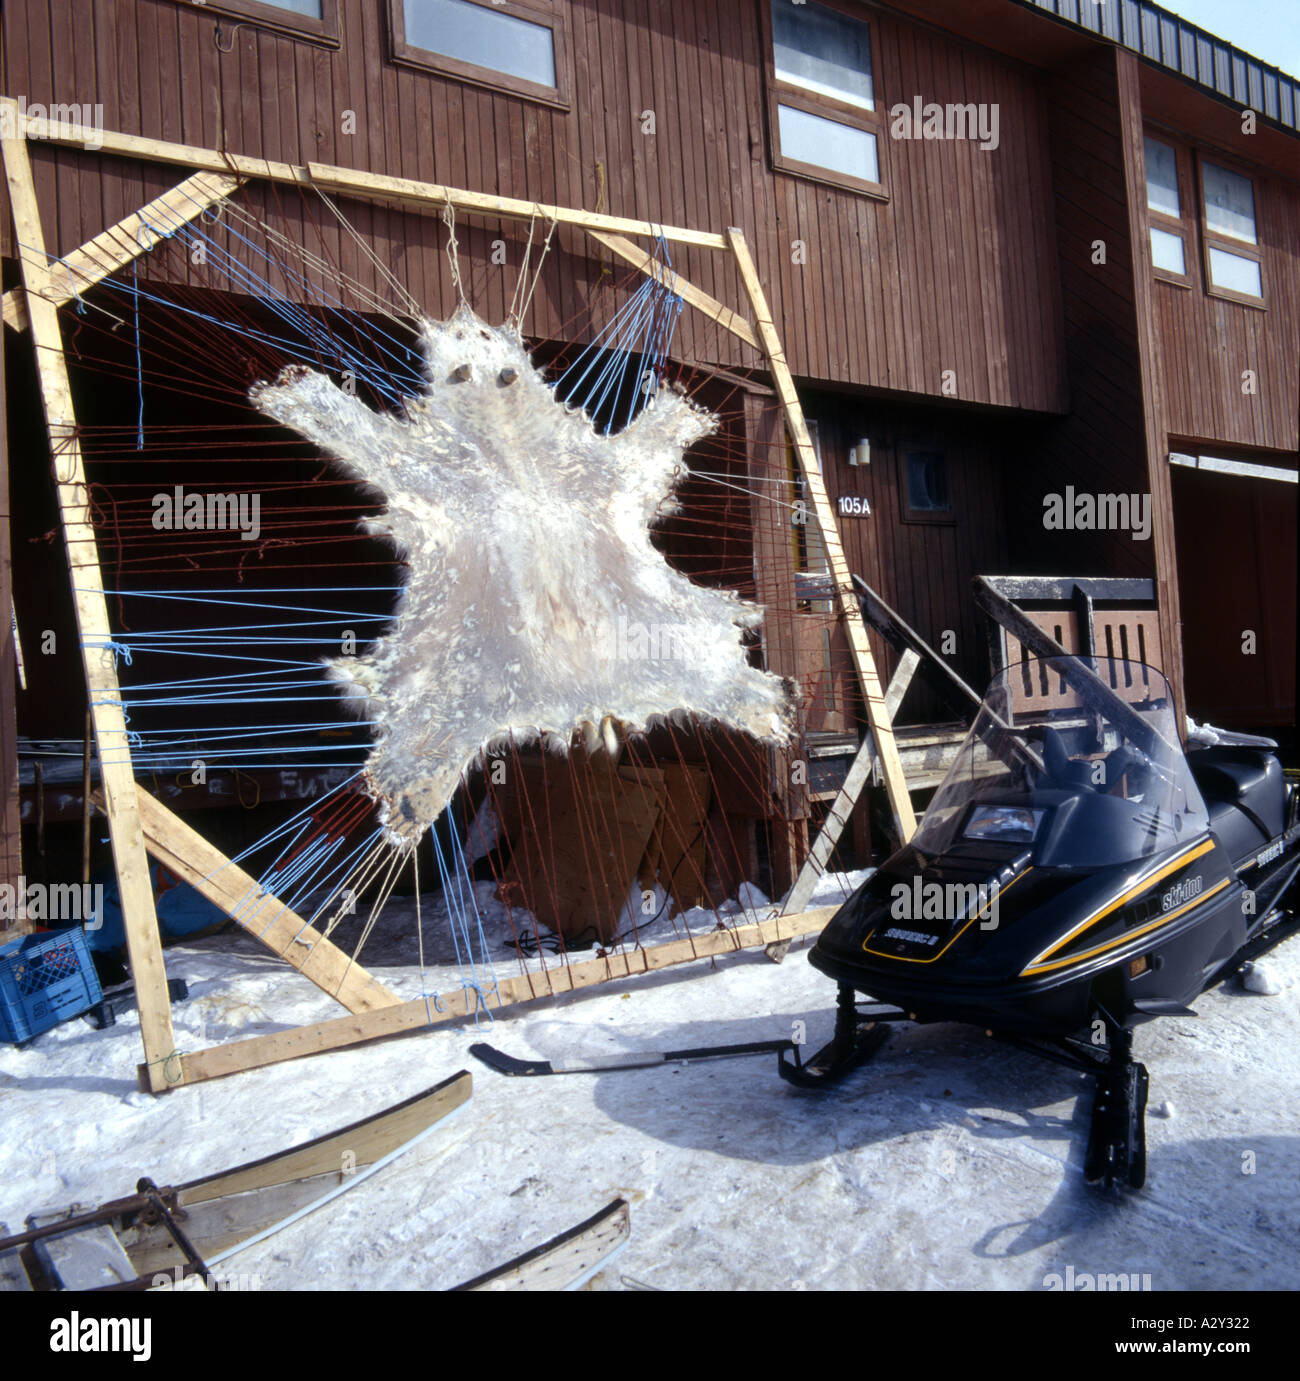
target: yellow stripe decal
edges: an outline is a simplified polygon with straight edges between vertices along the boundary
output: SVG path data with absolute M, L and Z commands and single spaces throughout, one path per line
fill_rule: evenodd
M 1033 972 L 1045 960 L 1092 926 L 1172 873 L 1189 864 L 1215 847 L 1213 840 L 1207 840 L 1170 861 L 1154 872 L 1140 879 L 1123 893 L 1098 909 L 1034 958 L 1022 972 L 1022 976 Z
M 1233 879 L 1225 878 L 1207 892 L 1160 918 L 1119 937 L 1084 952 L 1047 964 L 1035 963 L 1021 972 L 1021 977 L 1031 976 L 1081 962 L 1128 942 L 1133 939 L 1167 924 L 1186 912 L 1212 897 L 1229 885 Z
M 952 935 L 942 949 L 935 954 L 924 958 L 913 958 L 889 953 L 869 948 L 867 941 L 875 936 L 875 929 L 863 942 L 862 951 L 898 962 L 907 962 L 925 964 L 936 962 L 965 932 L 972 924 L 987 912 L 989 906 L 996 902 L 1020 880 L 1033 870 L 1031 865 L 1015 876 L 990 899 L 986 905 L 969 918 L 959 931 Z

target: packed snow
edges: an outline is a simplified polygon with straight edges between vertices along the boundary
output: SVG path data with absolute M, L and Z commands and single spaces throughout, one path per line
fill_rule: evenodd
M 631 1203 L 632 1240 L 591 1289 L 1043 1289 L 1054 1272 L 1150 1275 L 1153 1290 L 1300 1287 L 1300 1132 L 1294 1096 L 1300 1071 L 1300 940 L 1269 955 L 1276 996 L 1253 995 L 1234 979 L 1197 1001 L 1198 1018 L 1168 1017 L 1139 1028 L 1135 1052 L 1151 1071 L 1147 1187 L 1124 1197 L 1085 1186 L 1081 1172 L 1091 1095 L 1085 1077 L 1002 1045 L 967 1027 L 898 1025 L 877 1058 L 832 1092 L 809 1094 L 780 1082 L 772 1056 L 531 1079 L 502 1078 L 467 1054 L 476 1039 L 522 1057 L 588 1056 L 775 1039 L 803 1029 L 811 1049 L 830 1037 L 835 987 L 805 962 L 810 941 L 797 941 L 780 966 L 757 950 L 694 963 L 395 1040 L 284 1064 L 155 1097 L 137 1091 L 138 1019 L 130 1013 L 102 1033 L 75 1019 L 23 1049 L 0 1047 L 0 1217 L 16 1230 L 31 1211 L 122 1196 L 146 1173 L 162 1185 L 213 1172 L 330 1131 L 469 1067 L 476 1087 L 470 1103 L 413 1150 L 315 1214 L 222 1265 L 246 1285 L 268 1289 L 427 1289 L 453 1286 L 576 1224 L 619 1195 Z M 168 974 L 186 978 L 192 996 L 172 1009 L 179 1047 L 190 1050 L 332 1017 L 341 1009 L 245 936 L 230 933 L 168 949 Z M 413 901 L 393 899 L 361 959 L 403 998 L 422 992 Z M 427 987 L 446 992 L 456 975 L 439 904 L 423 899 Z M 499 976 L 518 973 L 502 911 L 480 887 L 485 937 Z M 653 922 L 652 939 L 718 924 L 710 912 Z M 859 877 L 826 878 L 815 904 L 835 902 Z

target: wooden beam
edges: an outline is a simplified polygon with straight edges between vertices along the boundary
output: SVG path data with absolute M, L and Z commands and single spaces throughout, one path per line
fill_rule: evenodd
M 1173 688 L 1176 722 L 1184 726 L 1186 717 L 1182 631 L 1171 473 L 1166 460 L 1170 447 L 1163 379 L 1164 334 L 1158 323 L 1154 269 L 1148 224 L 1144 121 L 1141 91 L 1141 66 L 1135 54 L 1117 45 L 1115 49 L 1118 104 L 1131 249 L 1131 267 L 1146 460 L 1151 509 L 1152 543 L 1164 673 Z
M 17 889 L 21 872 L 21 805 L 17 743 L 16 707 L 18 684 L 16 637 L 12 580 L 9 463 L 4 332 L 0 329 L 0 884 Z M 17 919 L 17 914 L 25 914 L 25 908 L 13 908 L 16 914 L 0 922 L 0 946 L 21 937 L 29 928 L 29 922 Z
M 824 873 L 836 844 L 875 767 L 878 757 L 872 737 L 866 735 L 805 861 L 797 879 L 783 906 L 783 911 L 798 913 L 806 907 L 818 882 Z M 902 654 L 885 696 L 886 708 L 892 723 L 921 658 L 917 652 L 909 648 Z
M 743 399 L 753 541 L 753 570 L 757 603 L 764 609 L 763 652 L 765 670 L 779 677 L 798 681 L 796 586 L 789 508 L 778 501 L 787 480 L 785 427 L 781 415 L 761 396 L 747 392 Z M 807 853 L 809 804 L 807 784 L 793 769 L 806 728 L 806 708 L 801 700 L 795 704 L 796 744 L 787 748 L 773 748 L 770 753 L 770 796 L 775 798 L 768 814 L 773 895 L 782 895 L 793 885 Z
M 167 235 L 181 223 L 195 219 L 201 212 L 234 192 L 241 181 L 229 174 L 197 173 L 79 247 L 50 268 L 50 290 L 47 297 L 57 308 L 153 247 L 157 237 Z M 24 290 L 16 288 L 3 294 L 3 323 L 19 331 L 27 329 L 28 319 Z
M 244 931 L 287 962 L 352 1013 L 397 1005 L 400 999 L 352 959 L 271 894 L 263 891 L 257 881 L 162 803 L 141 789 L 137 798 L 146 848 L 153 857 L 196 889 L 202 895 L 229 915 Z M 102 793 L 96 791 L 91 798 L 102 808 Z
M 725 249 L 725 239 L 715 233 L 668 226 L 650 222 L 459 189 L 407 179 L 310 162 L 306 167 L 311 185 L 322 190 L 365 199 L 418 205 L 426 209 L 439 210 L 449 202 L 457 212 L 506 219 L 551 221 L 584 229 L 659 238 L 710 249 Z
M 461 990 L 435 999 L 422 998 L 369 1012 L 238 1041 L 179 1057 L 173 1082 L 196 1083 L 276 1063 L 393 1036 L 411 1033 L 471 1016 L 478 1006 L 478 996 Z M 839 908 L 825 907 L 796 916 L 780 916 L 760 922 L 674 941 L 499 981 L 495 991 L 486 995 L 486 1004 L 494 1010 L 714 956 L 760 946 L 820 931 Z
M 129 957 L 136 989 L 145 1059 L 143 1085 L 154 1092 L 167 1089 L 175 1051 L 169 995 L 134 780 L 94 530 L 89 521 L 88 493 L 57 311 L 52 301 L 43 230 L 25 139 L 4 136 L 0 140 L 45 419 L 53 463 L 82 654 L 93 717 Z
M 111 131 L 34 120 L 21 116 L 16 103 L 11 101 L 13 128 L 26 135 L 57 145 L 89 147 L 102 153 L 284 183 L 291 183 L 369 200 L 389 201 L 439 210 L 449 202 L 457 212 L 504 219 L 543 220 L 621 234 L 656 238 L 718 250 L 727 248 L 725 237 L 714 233 L 472 191 L 315 162 L 302 166 Z
M 862 690 L 870 728 L 880 759 L 883 778 L 900 841 L 906 843 L 916 828 L 915 816 L 853 582 L 843 553 L 833 509 L 826 491 L 795 387 L 765 294 L 743 233 L 733 226 L 726 233 L 751 305 L 752 315 L 780 398 L 801 470 L 824 543 L 836 595 Z
M 633 266 L 665 287 L 756 349 L 762 348 L 759 338 L 750 322 L 664 265 L 655 253 L 616 235 L 590 230 L 591 237 Z

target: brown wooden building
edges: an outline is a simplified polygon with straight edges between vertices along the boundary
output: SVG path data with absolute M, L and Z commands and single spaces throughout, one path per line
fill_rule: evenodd
M 974 684 L 988 679 L 987 645 L 968 592 L 977 573 L 1151 577 L 1156 586 L 1163 665 L 1192 714 L 1236 727 L 1294 722 L 1296 469 L 1300 438 L 1300 89 L 1297 82 L 1142 0 L 891 0 L 505 0 L 7 0 L 0 30 L 0 92 L 31 105 L 100 107 L 106 129 L 294 164 L 328 164 L 717 232 L 738 225 L 749 238 L 816 441 L 849 563 Z M 175 168 L 53 146 L 32 153 L 48 246 L 62 256 L 177 182 Z M 37 541 L 50 519 L 34 496 L 45 459 L 34 439 L 18 336 L 9 332 L 9 469 L 16 616 L 25 636 L 61 598 L 58 559 Z M 807 620 L 768 662 L 814 686 L 808 728 L 855 739 L 863 726 L 842 635 L 809 599 Z M 436 219 L 376 205 L 357 212 L 356 226 L 432 317 L 455 306 Z M 724 371 L 759 399 L 766 381 L 743 344 L 683 316 L 672 352 L 683 364 Z M 1146 531 L 1047 526 L 1053 495 L 1150 495 Z M 20 733 L 78 735 L 77 697 L 45 684 L 18 699 Z M 525 331 L 540 342 L 563 339 L 582 310 L 584 283 L 578 277 L 540 292 Z M 469 232 L 461 256 L 485 318 L 504 318 L 512 284 L 492 268 L 490 235 Z M 754 538 L 757 592 L 816 573 L 816 546 Z M 685 247 L 673 259 L 684 276 L 724 302 L 736 302 L 735 285 L 715 256 Z M 6 643 L 4 769 L 14 778 L 13 647 Z M 374 270 L 340 233 L 338 263 L 361 280 Z M 903 719 L 941 719 L 936 702 L 914 695 Z M 761 406 L 736 404 L 736 426 L 761 427 Z M 8 215 L 3 228 L 6 287 L 15 279 Z

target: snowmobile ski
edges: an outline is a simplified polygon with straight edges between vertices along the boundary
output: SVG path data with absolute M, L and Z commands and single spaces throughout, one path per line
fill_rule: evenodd
M 514 1057 L 486 1043 L 477 1043 L 468 1048 L 470 1053 L 499 1073 L 509 1076 L 539 1076 L 645 1068 L 684 1061 L 789 1052 L 795 1047 L 791 1040 L 782 1040 L 638 1054 L 632 1053 L 603 1056 L 579 1057 L 562 1057 L 552 1060 L 526 1060 Z
M 835 1031 L 831 1041 L 808 1060 L 802 1062 L 796 1046 L 793 1061 L 780 1057 L 779 1072 L 782 1078 L 798 1087 L 822 1089 L 832 1086 L 869 1060 L 888 1038 L 888 1028 L 883 1022 L 902 1019 L 906 1016 L 901 1010 L 872 1006 L 864 1013 L 858 1008 L 852 988 L 841 984 L 838 995 Z

